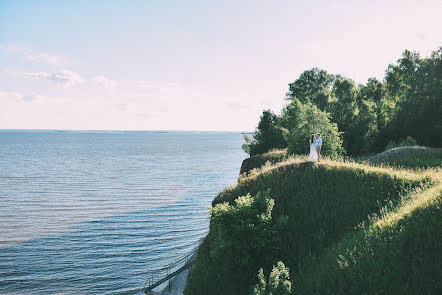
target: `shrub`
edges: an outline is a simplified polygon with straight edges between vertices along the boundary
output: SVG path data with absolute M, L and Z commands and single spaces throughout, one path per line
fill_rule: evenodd
M 250 136 L 246 134 L 244 134 L 243 137 L 245 141 L 245 143 L 241 146 L 244 152 L 250 155 L 251 150 L 252 146 L 256 144 L 255 140 Z
M 415 146 L 417 145 L 417 141 L 413 138 L 409 136 L 407 138 L 402 140 L 398 143 L 397 143 L 394 141 L 390 141 L 387 145 L 384 150 L 386 151 L 390 149 L 398 147 L 411 146 Z
M 291 294 L 292 283 L 290 282 L 289 269 L 285 266 L 283 262 L 279 261 L 275 267 L 274 265 L 272 271 L 269 276 L 268 283 L 266 281 L 264 275 L 263 269 L 261 268 L 258 273 L 258 284 L 256 284 L 253 291 L 253 295 L 284 295 Z
M 386 146 L 384 150 L 385 151 L 398 147 L 398 144 L 394 141 L 390 141 Z
M 417 145 L 417 141 L 413 138 L 409 136 L 404 140 L 402 140 L 399 144 L 399 146 L 403 147 L 404 146 L 415 146 Z
M 191 273 L 191 279 L 197 280 L 200 284 L 196 293 L 205 294 L 211 290 L 209 294 L 247 294 L 254 280 L 254 275 L 260 266 L 267 266 L 272 264 L 273 258 L 279 250 L 280 233 L 287 222 L 287 217 L 281 216 L 275 220 L 271 217 L 274 205 L 274 200 L 270 198 L 268 190 L 263 192 L 258 192 L 254 198 L 250 194 L 236 198 L 232 205 L 226 202 L 218 204 L 210 209 L 211 227 L 211 234 L 205 254 L 210 263 L 196 264 Z M 223 289 L 213 290 L 209 286 L 223 286 Z M 193 294 L 194 290 L 187 289 L 185 294 Z M 206 290 L 204 286 L 208 286 Z

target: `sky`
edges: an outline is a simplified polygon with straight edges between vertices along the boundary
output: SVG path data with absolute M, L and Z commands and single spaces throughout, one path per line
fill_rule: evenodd
M 236 0 L 211 1 L 129 0 L 122 1 L 102 0 L 90 1 L 0 0 L 0 129 L 135 130 L 177 130 L 254 131 L 263 110 L 270 109 L 278 113 L 286 103 L 284 98 L 289 86 L 305 70 L 318 67 L 334 74 L 340 74 L 364 84 L 370 76 L 382 79 L 388 65 L 397 61 L 405 49 L 418 51 L 425 57 L 442 45 L 442 0 L 341 1 L 337 0 L 284 1 Z

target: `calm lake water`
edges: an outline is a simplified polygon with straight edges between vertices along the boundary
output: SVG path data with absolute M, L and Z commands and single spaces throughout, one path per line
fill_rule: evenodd
M 238 133 L 146 132 L 70 132 L 48 131 L 0 131 L 0 294 L 139 294 L 150 271 L 162 267 L 191 250 L 207 231 L 209 222 L 207 208 L 220 190 L 236 182 L 242 160 L 247 156 L 241 151 L 242 135 Z

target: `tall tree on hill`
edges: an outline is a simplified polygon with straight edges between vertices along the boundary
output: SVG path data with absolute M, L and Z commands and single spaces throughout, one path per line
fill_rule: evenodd
M 435 146 L 442 147 L 442 47 L 432 53 L 430 58 L 426 61 L 425 67 L 428 73 L 426 83 L 426 90 L 422 95 L 425 99 L 422 105 L 423 110 L 422 113 L 422 128 L 432 130 L 425 135 L 425 137 L 421 139 L 422 143 L 431 146 Z
M 442 146 L 442 51 L 441 47 L 437 51 L 433 52 L 429 58 L 421 58 L 418 53 L 406 50 L 395 65 L 390 65 L 386 73 L 387 97 L 395 103 L 390 126 L 386 126 L 384 133 L 393 140 L 399 140 L 411 136 L 416 139 L 420 144 L 432 146 Z
M 329 104 L 328 104 L 331 91 L 335 76 L 332 75 L 323 70 L 316 68 L 311 69 L 303 72 L 298 79 L 293 82 L 289 84 L 289 89 L 286 95 L 286 99 L 289 100 L 297 99 L 302 103 L 306 103 L 310 102 L 317 106 L 320 109 L 327 112 Z
M 349 149 L 349 154 L 354 155 L 366 154 L 371 152 L 374 148 L 373 144 L 375 139 L 378 135 L 377 120 L 377 104 L 371 100 L 359 99 L 357 101 L 357 114 L 354 121 L 352 130 L 353 138 L 352 145 Z
M 357 113 L 357 103 L 356 99 L 357 95 L 357 90 L 355 84 L 352 80 L 345 78 L 338 75 L 333 85 L 330 110 L 331 116 L 331 121 L 338 125 L 339 131 L 343 132 L 343 145 L 350 154 L 354 154 L 354 144 L 358 139 L 354 137 L 357 136 L 354 123 Z
M 373 102 L 377 104 L 379 103 L 384 95 L 385 91 L 383 84 L 378 80 L 375 78 L 369 78 L 366 85 L 360 85 L 359 94 L 360 99 L 364 100 L 368 100 Z
M 379 108 L 385 92 L 385 88 L 383 84 L 375 78 L 369 78 L 366 85 L 359 85 L 356 98 L 357 104 L 357 114 L 354 123 L 354 135 L 357 140 L 353 142 L 353 147 L 350 152 L 352 155 L 365 154 L 369 153 L 375 149 L 376 149 L 375 142 L 379 132 L 378 127 Z
M 250 156 L 251 156 L 267 152 L 273 149 L 281 149 L 287 147 L 287 144 L 283 136 L 282 129 L 282 125 L 281 118 L 279 117 L 270 110 L 264 110 L 262 114 L 255 133 L 253 137 L 253 141 L 249 142 L 249 146 Z

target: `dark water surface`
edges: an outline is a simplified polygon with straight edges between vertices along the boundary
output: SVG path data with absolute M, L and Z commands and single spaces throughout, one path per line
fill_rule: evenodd
M 240 133 L 144 132 L 68 132 L 46 131 L 0 131 L 0 294 L 139 294 L 149 272 L 165 265 L 191 250 L 208 229 L 208 207 L 212 200 L 221 189 L 236 182 L 242 160 L 247 156 L 241 151 L 242 137 Z

